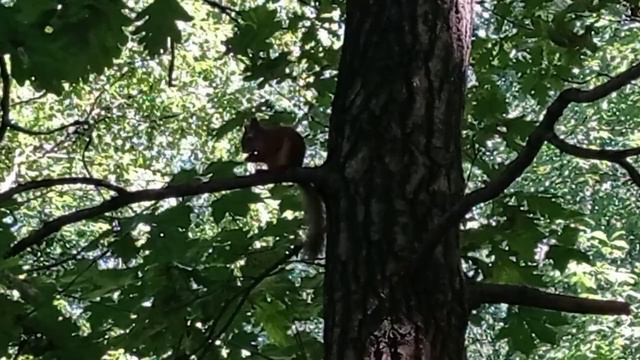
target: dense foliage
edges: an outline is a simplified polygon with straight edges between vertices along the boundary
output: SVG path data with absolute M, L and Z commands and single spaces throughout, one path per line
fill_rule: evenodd
M 275 1 L 225 1 L 18 0 L 0 2 L 0 52 L 8 61 L 12 79 L 10 118 L 0 146 L 1 192 L 34 180 L 78 176 L 99 178 L 131 191 L 248 173 L 253 169 L 243 164 L 237 141 L 244 121 L 255 114 L 268 121 L 294 125 L 305 134 L 311 151 L 307 164 L 321 164 L 344 24 L 343 0 Z M 297 189 L 289 185 L 277 185 L 135 204 L 61 229 L 44 243 L 0 262 L 0 356 L 72 359 L 185 357 L 190 354 L 203 358 L 322 358 L 322 264 L 306 262 L 297 256 L 302 220 Z M 610 163 L 574 159 L 547 145 L 526 174 L 500 198 L 476 209 L 463 226 L 464 269 L 471 278 L 536 286 L 578 295 L 638 301 L 639 246 L 637 190 L 625 171 Z M 518 151 L 549 102 L 565 87 L 591 87 L 637 61 L 639 26 L 635 2 L 583 0 L 567 1 L 480 1 L 477 6 L 464 135 L 465 166 L 470 190 L 493 178 Z M 535 358 L 540 359 L 631 359 L 639 356 L 640 325 L 635 317 L 570 316 L 526 308 L 493 306 L 474 313 L 468 339 L 471 359 Z M 3 221 L 0 225 L 0 250 L 2 254 L 51 219 L 104 202 L 113 195 L 113 187 L 65 186 L 39 188 L 10 197 L 0 194 Z M 638 90 L 633 85 L 598 103 L 571 107 L 556 129 L 567 141 L 591 148 L 626 148 L 638 146 Z

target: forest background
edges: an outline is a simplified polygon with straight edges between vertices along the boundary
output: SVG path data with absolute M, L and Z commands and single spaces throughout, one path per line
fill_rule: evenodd
M 254 168 L 243 164 L 238 141 L 245 121 L 255 115 L 270 122 L 295 126 L 304 134 L 308 145 L 307 165 L 321 165 L 326 155 L 329 122 L 344 32 L 345 2 L 340 0 L 276 1 L 91 1 L 18 0 L 0 2 L 0 42 L 2 89 L 0 136 L 0 253 L 9 254 L 0 263 L 0 354 L 6 358 L 107 359 L 185 357 L 241 359 L 322 358 L 323 258 L 312 262 L 296 256 L 303 224 L 297 188 L 284 184 L 132 202 L 63 227 L 34 242 L 28 242 L 55 219 L 110 201 L 110 197 L 140 190 L 250 174 Z M 572 157 L 547 144 L 526 171 L 503 195 L 475 209 L 462 224 L 462 269 L 470 279 L 523 285 L 584 297 L 625 300 L 637 311 L 639 263 L 638 175 L 632 171 L 633 158 L 615 162 Z M 589 88 L 606 81 L 640 60 L 638 4 L 633 1 L 548 1 L 510 0 L 476 2 L 462 142 L 467 192 L 482 186 L 519 152 L 553 98 L 567 87 Z M 640 325 L 637 315 L 615 317 L 565 314 L 524 307 L 493 305 L 472 312 L 466 340 L 469 359 L 639 359 Z M 640 146 L 639 89 L 633 84 L 596 103 L 571 106 L 555 129 L 562 139 L 585 148 L 630 149 Z

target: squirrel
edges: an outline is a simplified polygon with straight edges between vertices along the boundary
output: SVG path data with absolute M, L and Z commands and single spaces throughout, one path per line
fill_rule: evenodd
M 263 126 L 256 118 L 252 118 L 244 127 L 244 132 L 241 139 L 242 152 L 248 154 L 244 162 L 265 163 L 269 171 L 283 171 L 290 168 L 302 167 L 306 151 L 304 139 L 294 128 L 285 126 Z M 314 260 L 324 248 L 324 221 L 322 200 L 316 188 L 310 184 L 299 184 L 303 197 L 304 210 L 308 229 L 307 238 L 303 245 L 303 251 L 306 257 Z

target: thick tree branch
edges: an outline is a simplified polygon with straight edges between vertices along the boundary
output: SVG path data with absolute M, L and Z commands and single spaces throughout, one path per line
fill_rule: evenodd
M 574 88 L 563 90 L 547 109 L 540 123 L 529 136 L 523 148 L 514 160 L 507 164 L 501 174 L 493 179 L 484 186 L 463 196 L 434 226 L 428 235 L 430 239 L 416 260 L 415 266 L 426 256 L 433 253 L 435 249 L 443 240 L 444 233 L 460 221 L 476 205 L 492 200 L 502 194 L 514 181 L 518 179 L 531 164 L 544 144 L 554 133 L 554 127 L 567 107 L 572 103 L 587 103 L 596 101 L 607 96 L 640 77 L 640 62 L 603 83 L 589 90 L 582 90 Z
M 111 190 L 121 195 L 129 192 L 122 187 L 110 183 L 104 180 L 88 177 L 69 177 L 67 178 L 61 178 L 38 180 L 18 185 L 4 192 L 0 193 L 0 203 L 7 200 L 18 194 L 35 189 L 46 188 L 63 185 L 91 185 L 100 187 Z
M 324 168 L 317 168 L 303 168 L 293 169 L 283 172 L 263 172 L 253 175 L 222 179 L 214 179 L 207 182 L 171 185 L 157 189 L 149 189 L 122 193 L 93 207 L 77 210 L 44 223 L 42 227 L 17 242 L 4 254 L 5 258 L 15 256 L 29 248 L 43 243 L 47 237 L 57 232 L 65 226 L 107 213 L 135 203 L 161 200 L 170 198 L 190 196 L 216 192 L 284 182 L 305 183 L 322 183 Z
M 640 148 L 633 148 L 620 150 L 598 149 L 592 149 L 581 147 L 571 144 L 560 138 L 554 133 L 550 135 L 548 142 L 564 153 L 580 158 L 587 159 L 601 160 L 618 164 L 627 171 L 630 177 L 635 184 L 640 188 L 640 174 L 636 168 L 628 162 L 627 158 L 640 155 Z
M 11 83 L 10 76 L 7 65 L 4 55 L 0 55 L 0 77 L 2 81 L 2 96 L 0 100 L 0 109 L 2 112 L 0 123 L 0 144 L 3 140 L 10 122 L 10 89 Z
M 521 285 L 494 284 L 486 283 L 471 283 L 467 285 L 467 291 L 471 309 L 476 308 L 483 304 L 504 304 L 526 306 L 549 310 L 585 314 L 614 315 L 628 315 L 631 313 L 630 304 L 620 301 L 590 299 L 551 293 Z

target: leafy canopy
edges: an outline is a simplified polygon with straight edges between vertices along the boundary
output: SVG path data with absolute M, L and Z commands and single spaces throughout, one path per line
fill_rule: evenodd
M 0 148 L 1 190 L 30 180 L 71 176 L 94 176 L 133 190 L 248 173 L 236 145 L 243 121 L 255 114 L 269 121 L 297 126 L 308 137 L 312 163 L 319 163 L 325 147 L 329 109 L 335 84 L 344 16 L 344 1 L 214 1 L 21 0 L 0 6 L 0 53 L 8 56 L 13 81 L 11 121 L 41 135 L 10 129 Z M 298 194 L 293 186 L 281 185 L 139 204 L 65 228 L 41 246 L 0 263 L 0 356 L 32 355 L 38 358 L 93 359 L 195 354 L 203 358 L 321 358 L 322 268 L 294 257 L 302 224 Z M 638 220 L 634 189 L 622 171 L 607 163 L 572 159 L 546 147 L 526 174 L 503 197 L 475 210 L 463 231 L 464 270 L 471 278 L 552 288 L 581 295 L 638 299 Z M 478 4 L 464 130 L 464 156 L 470 190 L 491 179 L 520 148 L 550 100 L 566 86 L 592 86 L 636 60 L 638 32 L 632 4 L 622 1 L 546 1 L 506 0 Z M 476 313 L 469 331 L 470 358 L 627 359 L 637 357 L 638 324 L 635 320 L 574 317 L 528 309 L 493 306 Z M 584 146 L 619 148 L 637 146 L 637 91 L 633 87 L 592 106 L 572 108 L 557 128 L 566 139 Z M 64 186 L 27 192 L 1 204 L 0 250 L 4 250 L 51 218 L 99 203 L 113 194 L 106 189 Z

